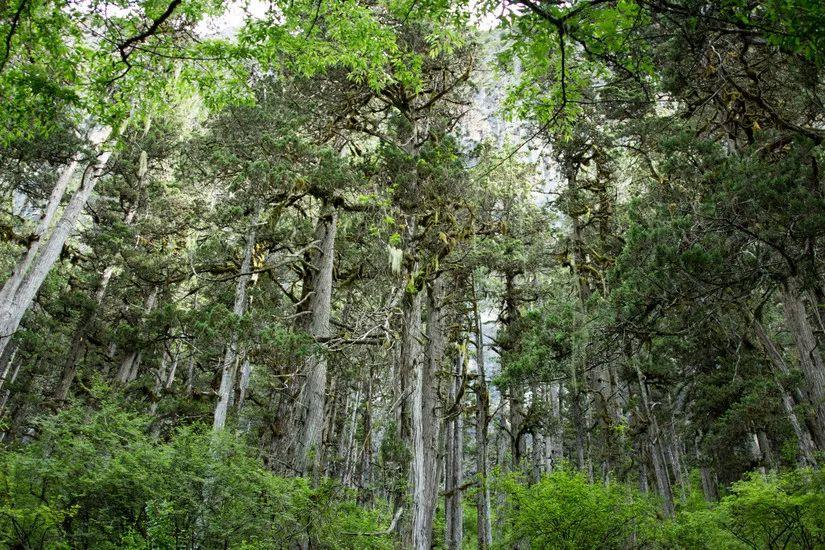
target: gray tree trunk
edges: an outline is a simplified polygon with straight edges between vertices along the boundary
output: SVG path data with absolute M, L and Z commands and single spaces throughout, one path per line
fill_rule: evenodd
M 411 426 L 411 410 L 410 397 L 413 391 L 414 375 L 421 368 L 419 364 L 423 361 L 422 342 L 423 337 L 421 313 L 423 292 L 417 288 L 412 291 L 406 290 L 402 301 L 403 319 L 400 354 L 398 358 L 398 367 L 397 374 L 399 383 L 396 415 L 398 436 L 401 442 L 411 447 L 412 443 Z M 409 522 L 399 523 L 402 537 L 402 544 L 407 545 L 412 544 Z M 405 494 L 401 491 L 396 491 L 393 497 L 393 513 L 404 506 Z M 413 277 L 417 270 L 417 263 L 411 271 L 410 277 Z
M 22 361 L 18 360 L 15 363 L 10 363 L 2 379 L 3 385 L 8 381 L 9 384 L 13 384 L 16 380 L 21 367 Z M 11 388 L 6 388 L 0 395 L 0 416 L 2 416 L 6 410 L 6 406 L 11 395 Z M 11 374 L 9 377 L 8 370 L 11 369 Z M 0 441 L 2 441 L 1 437 Z
M 353 477 L 356 469 L 356 432 L 357 428 L 358 412 L 361 400 L 361 390 L 360 387 L 356 394 L 353 402 L 349 424 L 349 429 L 346 441 L 344 466 L 342 482 L 345 486 L 351 486 Z M 343 436 L 340 441 L 344 441 Z
M 218 402 L 215 409 L 213 419 L 213 430 L 218 431 L 222 430 L 225 426 L 230 399 L 233 393 L 238 343 L 238 334 L 235 329 L 230 337 L 222 362 L 221 379 L 218 395 Z M 257 216 L 253 216 L 253 222 L 247 234 L 243 258 L 236 285 L 233 311 L 234 317 L 241 318 L 245 313 L 247 301 L 246 296 L 246 291 L 251 275 L 252 257 L 256 240 Z
M 484 351 L 484 340 L 483 329 L 474 277 L 472 277 L 472 290 L 477 374 L 476 387 L 477 404 L 476 409 L 476 465 L 479 487 L 476 498 L 477 520 L 477 546 L 479 550 L 488 550 L 492 544 L 492 533 L 490 495 L 487 476 L 489 471 L 488 462 L 488 430 L 490 419 L 490 399 L 487 384 Z
M 560 397 L 561 389 L 560 382 L 552 382 L 549 387 L 549 393 L 548 397 L 552 419 L 552 426 L 545 438 L 545 471 L 550 472 L 560 467 L 563 459 L 562 419 L 561 414 Z
M 15 359 L 18 351 L 18 347 L 16 345 L 11 348 L 7 349 L 2 361 L 2 371 L 0 374 L 0 389 L 2 389 L 11 370 L 12 370 Z
M 412 501 L 412 547 L 416 550 L 430 550 L 433 540 L 433 522 L 437 500 L 438 482 L 438 446 L 440 438 L 440 418 L 436 388 L 436 380 L 442 365 L 445 347 L 445 324 L 443 306 L 443 279 L 438 275 L 428 287 L 427 350 L 423 361 L 419 360 L 413 373 L 411 403 L 412 466 L 411 471 Z
M 773 366 L 774 380 L 780 393 L 784 412 L 795 433 L 803 462 L 816 466 L 815 456 L 816 448 L 814 437 L 825 442 L 825 429 L 819 421 L 815 410 L 811 422 L 814 427 L 814 435 L 809 430 L 807 425 L 800 421 L 795 410 L 796 405 L 794 398 L 782 382 L 782 378 L 789 374 L 790 369 L 782 356 L 758 319 L 753 319 L 754 330 L 761 345 Z M 797 399 L 805 399 L 801 392 L 797 392 Z M 821 429 L 823 434 L 816 431 Z
M 127 384 L 135 379 L 142 360 L 143 349 L 132 349 L 124 358 L 118 371 L 116 378 L 117 383 L 123 385 Z M 145 302 L 143 310 L 146 316 L 153 311 L 157 303 L 157 298 L 159 291 L 159 287 L 155 286 L 150 293 Z
M 295 467 L 298 471 L 305 472 L 311 469 L 316 475 L 320 464 L 322 435 L 326 402 L 327 380 L 327 357 L 322 351 L 312 354 L 307 363 L 307 377 L 301 391 L 300 405 L 303 409 L 303 422 L 296 459 Z M 332 205 L 324 205 L 316 227 L 316 240 L 319 249 L 312 255 L 315 271 L 313 283 L 313 293 L 310 299 L 310 310 L 312 314 L 309 332 L 317 341 L 330 337 L 331 300 L 332 296 L 335 243 L 337 228 L 337 213 Z
M 369 488 L 372 481 L 372 414 L 371 410 L 372 402 L 372 383 L 373 373 L 371 364 L 368 369 L 368 373 L 367 378 L 364 383 L 365 389 L 364 405 L 362 409 L 362 418 L 361 423 L 362 427 L 363 439 L 362 448 L 360 454 L 360 459 L 358 489 L 358 504 L 365 505 L 371 502 L 371 493 Z
M 67 166 L 61 172 L 54 186 L 42 215 L 35 228 L 25 253 L 15 266 L 11 274 L 0 291 L 0 308 L 4 309 L 12 307 L 11 299 L 17 292 L 22 281 L 39 251 L 48 231 L 51 227 L 60 204 L 71 181 L 74 177 L 80 160 L 80 155 L 75 155 Z
M 59 256 L 67 239 L 76 226 L 78 219 L 94 189 L 96 183 L 111 154 L 106 150 L 98 158 L 87 166 L 78 189 L 71 198 L 45 244 L 37 255 L 22 262 L 27 263 L 27 269 L 17 275 L 19 282 L 9 282 L 10 287 L 0 310 L 0 356 L 5 349 L 19 325 L 25 313 L 31 305 L 36 295 Z M 109 136 L 107 131 L 101 142 Z
M 445 537 L 445 543 L 448 550 L 461 550 L 463 543 L 463 510 L 462 505 L 463 493 L 461 486 L 463 475 L 463 426 L 460 401 L 465 359 L 464 353 L 459 352 L 456 357 L 455 368 L 452 374 L 448 392 L 448 402 L 454 411 L 451 417 L 447 419 L 445 439 L 445 518 L 446 522 Z
M 247 356 L 242 363 L 241 372 L 241 376 L 239 382 L 239 393 L 237 403 L 237 410 L 239 414 L 242 411 L 248 390 L 250 380 L 252 371 L 252 367 L 249 359 Z
M 80 356 L 81 349 L 83 348 L 89 325 L 93 320 L 105 297 L 106 290 L 115 270 L 114 266 L 110 266 L 105 269 L 98 284 L 98 288 L 95 294 L 95 309 L 91 311 L 80 319 L 75 329 L 72 339 L 72 346 L 63 368 L 60 379 L 54 394 L 55 400 L 59 403 L 64 402 L 67 398 L 70 389 L 77 372 L 77 363 Z
M 712 469 L 707 466 L 702 466 L 700 469 L 700 474 L 703 491 L 706 500 L 713 502 L 718 500 L 718 493 L 716 477 Z
M 634 362 L 635 367 L 639 382 L 641 400 L 648 422 L 650 440 L 648 445 L 658 491 L 663 501 L 663 511 L 666 517 L 672 516 L 674 511 L 672 490 L 664 456 L 664 445 L 662 439 L 662 434 L 650 403 L 645 378 L 638 364 Z
M 825 364 L 820 351 L 817 347 L 817 341 L 806 312 L 805 306 L 801 298 L 799 290 L 795 281 L 789 280 L 783 285 L 781 294 L 784 315 L 787 327 L 793 337 L 798 353 L 800 366 L 806 382 L 808 396 L 815 411 L 817 439 L 822 446 L 822 434 L 825 434 Z
M 168 368 L 170 359 L 175 367 L 177 359 L 172 360 L 168 351 L 165 348 L 160 363 L 157 370 L 154 374 L 155 380 L 154 379 L 152 402 L 149 411 L 150 415 L 154 415 L 157 410 L 159 400 L 163 390 L 166 386 L 168 374 Z M 175 376 L 173 372 L 171 376 Z M 174 366 L 172 370 L 174 371 Z

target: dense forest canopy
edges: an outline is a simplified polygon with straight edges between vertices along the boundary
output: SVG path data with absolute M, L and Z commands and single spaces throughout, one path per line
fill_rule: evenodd
M 2 0 L 0 6 L 0 545 L 12 548 L 519 548 L 825 548 L 825 144 L 825 3 L 813 0 L 278 0 L 223 3 L 216 0 Z

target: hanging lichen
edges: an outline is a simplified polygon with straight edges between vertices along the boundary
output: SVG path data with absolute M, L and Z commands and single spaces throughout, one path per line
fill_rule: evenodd
M 401 265 L 403 256 L 403 252 L 401 249 L 397 248 L 390 244 L 387 245 L 389 257 L 389 265 L 393 274 L 397 275 L 401 273 Z

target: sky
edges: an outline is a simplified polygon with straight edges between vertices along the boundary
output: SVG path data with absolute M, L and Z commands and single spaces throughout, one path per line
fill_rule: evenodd
M 249 17 L 256 19 L 263 18 L 269 9 L 270 3 L 259 0 L 247 0 L 243 1 L 234 0 L 227 2 L 228 6 L 223 14 L 218 17 L 210 17 L 205 19 L 198 24 L 195 31 L 200 35 L 206 37 L 226 37 L 234 35 L 243 25 L 244 21 Z
M 270 8 L 270 2 L 258 0 L 231 0 L 226 10 L 221 16 L 208 18 L 197 25 L 196 30 L 203 37 L 226 37 L 234 35 L 240 29 L 247 18 L 262 19 Z M 471 20 L 473 24 L 483 31 L 492 29 L 497 24 L 497 14 L 487 13 L 480 16 L 474 15 Z M 470 10 L 475 14 L 478 0 L 472 0 Z

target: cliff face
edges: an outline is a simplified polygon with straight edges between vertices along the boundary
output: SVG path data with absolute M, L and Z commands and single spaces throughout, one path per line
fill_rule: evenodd
M 467 161 L 469 166 L 474 166 L 478 160 L 472 153 L 478 145 L 487 142 L 510 151 L 517 150 L 514 155 L 518 161 L 535 165 L 535 177 L 532 183 L 537 203 L 544 204 L 548 193 L 557 187 L 558 174 L 553 165 L 550 144 L 533 123 L 507 116 L 505 103 L 511 88 L 517 83 L 521 73 L 519 66 L 502 67 L 497 58 L 508 45 L 500 31 L 487 31 L 480 35 L 480 58 L 477 62 L 473 78 L 475 90 L 471 99 L 472 103 L 463 121 L 460 131 L 462 142 L 468 152 Z

